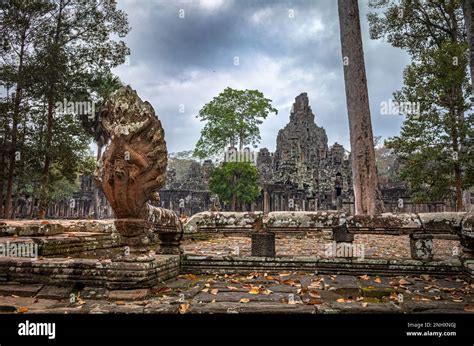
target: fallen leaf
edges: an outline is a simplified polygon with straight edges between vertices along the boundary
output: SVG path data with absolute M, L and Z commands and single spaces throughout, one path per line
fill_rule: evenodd
M 431 277 L 429 275 L 425 274 L 419 276 L 424 280 L 429 281 L 431 280 Z
M 375 280 L 374 278 L 374 282 L 378 283 L 382 283 L 382 281 L 378 276 Z
M 402 279 L 399 280 L 399 284 L 402 285 L 408 285 L 412 284 L 412 283 L 402 278 Z
M 30 310 L 26 307 L 19 307 L 17 310 L 18 313 L 25 313 L 29 311 Z
M 181 304 L 180 303 L 178 310 L 180 314 L 185 314 L 188 309 L 190 305 L 191 304 L 185 303 Z
M 207 293 L 209 290 L 209 288 L 204 288 L 204 289 L 200 291 Z
M 267 280 L 274 280 L 276 279 L 272 276 L 265 276 L 263 277 Z
M 184 275 L 179 275 L 178 278 L 186 279 L 188 280 L 192 280 L 194 281 L 198 279 L 198 278 L 196 275 L 192 274 L 182 274 Z
M 318 292 L 314 291 L 309 291 L 309 293 L 310 297 L 317 298 L 317 299 L 321 298 L 320 294 Z
M 392 300 L 397 300 L 398 302 L 399 298 L 396 292 L 393 292 L 391 293 L 389 298 Z
M 118 305 L 125 305 L 125 301 L 116 301 L 115 304 Z
M 336 300 L 338 302 L 343 303 L 341 302 L 345 302 L 347 301 L 343 298 L 340 298 Z
M 368 305 L 368 303 L 367 302 L 363 302 L 362 305 L 362 307 L 367 307 Z
M 463 302 L 463 299 L 452 299 L 453 302 Z
M 270 290 L 265 288 L 261 288 L 260 291 L 261 294 L 268 295 L 274 292 Z
M 246 298 L 241 298 L 239 302 L 240 303 L 246 303 L 250 302 L 250 299 Z
M 366 275 L 360 276 L 358 277 L 361 279 L 365 280 L 369 280 L 370 278 L 367 274 Z
M 228 289 L 234 291 L 238 290 L 238 288 L 233 286 L 227 286 Z
M 155 294 L 165 293 L 173 291 L 170 289 L 172 288 L 166 287 L 161 287 L 161 288 L 155 291 Z
M 443 298 L 440 296 L 434 296 L 434 298 L 433 296 L 434 300 L 440 300 Z
M 218 289 L 212 289 L 212 291 L 211 289 L 209 293 L 215 295 L 217 295 L 218 291 L 219 293 Z
M 298 281 L 294 281 L 294 280 L 289 279 L 287 280 L 282 281 L 282 284 L 293 286 L 301 286 L 299 282 Z
M 471 305 L 467 305 L 464 307 L 464 311 L 473 312 L 474 312 L 474 305 L 470 304 Z
M 261 292 L 260 291 L 259 287 L 255 287 L 257 286 L 253 287 L 252 287 L 248 293 L 252 294 L 257 295 Z
M 315 299 L 311 299 L 308 303 L 308 304 L 313 305 L 317 305 L 322 304 L 322 301 Z

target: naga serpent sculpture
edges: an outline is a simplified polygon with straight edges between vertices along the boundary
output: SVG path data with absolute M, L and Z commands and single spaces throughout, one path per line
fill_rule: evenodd
M 101 110 L 100 116 L 101 126 L 110 139 L 94 175 L 97 183 L 104 193 L 112 208 L 116 217 L 115 225 L 124 242 L 133 252 L 138 253 L 147 252 L 158 234 L 160 241 L 159 253 L 180 253 L 179 245 L 183 232 L 183 225 L 174 211 L 154 206 L 159 200 L 158 190 L 163 187 L 165 183 L 167 162 L 167 151 L 163 128 L 150 103 L 142 101 L 135 91 L 128 86 L 121 88 L 112 94 L 105 102 Z

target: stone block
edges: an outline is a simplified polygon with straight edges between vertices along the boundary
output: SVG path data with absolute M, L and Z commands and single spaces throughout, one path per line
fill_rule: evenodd
M 72 288 L 68 287 L 50 286 L 44 286 L 38 293 L 36 296 L 37 298 L 54 299 L 60 300 L 68 297 L 72 291 Z
M 338 226 L 333 228 L 333 235 L 334 241 L 338 243 L 342 242 L 347 243 L 345 242 L 351 243 L 354 239 L 354 235 L 349 233 L 348 232 L 346 225 L 341 225 L 343 226 Z
M 0 285 L 0 295 L 14 295 L 22 297 L 32 297 L 36 295 L 39 290 L 43 287 L 42 285 L 32 284 L 8 284 L 6 285 Z
M 108 296 L 109 300 L 124 301 L 130 301 L 146 299 L 150 294 L 150 290 L 148 289 L 135 289 L 133 290 L 112 290 L 110 291 Z
M 251 250 L 252 256 L 259 257 L 275 257 L 275 233 L 253 233 L 252 236 L 252 241 Z
M 433 236 L 428 234 L 410 234 L 410 247 L 411 255 L 412 259 L 421 260 L 431 260 L 433 257 Z

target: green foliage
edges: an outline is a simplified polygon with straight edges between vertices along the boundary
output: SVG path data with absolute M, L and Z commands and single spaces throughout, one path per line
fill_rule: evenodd
M 384 38 L 395 47 L 406 50 L 414 59 L 418 58 L 421 53 L 428 49 L 436 47 L 440 48 L 445 40 L 458 41 L 464 41 L 465 37 L 463 15 L 460 0 L 435 0 L 431 1 L 417 0 L 369 0 L 369 7 L 371 10 L 367 16 L 370 27 L 370 38 L 375 39 Z
M 400 175 L 400 161 L 398 155 L 395 154 L 393 149 L 390 149 L 384 146 L 380 146 L 375 148 L 375 156 L 378 176 L 380 185 L 387 188 L 399 186 L 403 185 Z
M 402 164 L 401 176 L 408 184 L 415 199 L 422 201 L 426 201 L 450 196 L 452 188 L 455 184 L 453 172 L 455 165 L 459 164 L 464 173 L 462 177 L 463 188 L 468 188 L 474 184 L 468 173 L 472 168 L 472 144 L 468 139 L 474 135 L 473 131 L 474 119 L 471 110 L 471 104 L 468 100 L 470 92 L 467 76 L 467 46 L 463 43 L 455 43 L 447 41 L 441 49 L 433 48 L 427 50 L 421 54 L 419 62 L 414 62 L 406 68 L 404 76 L 405 87 L 394 95 L 397 102 L 420 102 L 420 115 L 408 115 L 402 127 L 400 135 L 390 139 L 386 143 L 387 147 L 393 149 L 400 159 Z M 452 64 L 457 58 L 457 65 Z
M 213 169 L 210 176 L 209 187 L 212 192 L 218 195 L 221 200 L 225 202 L 230 203 L 234 197 L 239 204 L 246 204 L 254 202 L 259 195 L 257 170 L 255 166 L 249 163 L 243 162 L 227 162 Z
M 411 0 L 371 0 L 369 4 L 371 11 L 368 15 L 371 39 L 384 38 L 394 46 L 406 50 L 413 60 L 404 70 L 404 87 L 394 94 L 395 101 L 415 103 L 420 106 L 420 114 L 407 114 L 400 135 L 386 141 L 386 146 L 398 156 L 400 163 L 400 177 L 407 183 L 413 197 L 418 201 L 434 200 L 452 196 L 452 188 L 456 185 L 457 205 L 461 205 L 461 188 L 468 188 L 473 185 L 472 173 L 473 163 L 472 133 L 473 123 L 472 104 L 469 100 L 470 90 L 468 75 L 468 62 L 465 25 L 460 0 L 439 0 L 433 1 Z
M 205 158 L 216 154 L 227 147 L 229 144 L 234 146 L 239 145 L 240 149 L 248 145 L 256 146 L 260 139 L 259 125 L 266 119 L 269 113 L 273 113 L 277 114 L 277 110 L 271 106 L 271 100 L 264 97 L 263 93 L 257 90 L 236 90 L 228 87 L 210 102 L 205 105 L 200 111 L 198 117 L 202 121 L 207 122 L 202 131 L 201 136 L 196 145 L 194 152 L 194 156 L 201 158 Z
M 91 80 L 91 96 L 95 105 L 95 114 L 92 116 L 84 115 L 80 117 L 81 123 L 85 130 L 93 139 L 97 143 L 99 151 L 105 145 L 108 139 L 105 129 L 103 129 L 100 119 L 100 113 L 102 106 L 106 99 L 108 97 L 114 92 L 124 85 L 123 84 L 118 77 L 114 75 L 109 71 L 104 71 L 106 72 L 100 73 Z
M 118 9 L 116 1 L 79 0 L 33 1 L 12 0 L 0 3 L 0 30 L 2 37 L 0 44 L 0 85 L 8 87 L 10 99 L 4 101 L 0 122 L 2 135 L 0 157 L 1 187 L 6 186 L 8 178 L 7 168 L 14 168 L 14 194 L 28 193 L 47 201 L 69 195 L 76 188 L 78 174 L 91 172 L 95 164 L 93 158 L 89 157 L 89 146 L 91 138 L 104 144 L 103 132 L 98 127 L 97 113 L 104 98 L 121 85 L 120 80 L 111 73 L 111 69 L 123 63 L 129 50 L 121 39 L 130 31 L 125 13 Z M 94 104 L 97 112 L 86 118 L 81 114 L 61 113 L 55 106 L 62 101 Z M 20 160 L 10 160 L 12 151 L 20 153 Z M 13 99 L 12 94 L 18 95 Z

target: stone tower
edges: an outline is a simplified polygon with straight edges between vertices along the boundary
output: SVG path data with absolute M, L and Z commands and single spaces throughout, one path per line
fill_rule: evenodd
M 282 129 L 278 132 L 276 150 L 274 156 L 274 178 L 276 182 L 288 183 L 290 182 L 298 185 L 301 189 L 311 187 L 313 191 L 318 189 L 320 177 L 318 175 L 321 162 L 327 158 L 328 154 L 328 141 L 326 133 L 322 127 L 318 127 L 315 122 L 315 117 L 309 105 L 309 101 L 306 93 L 303 93 L 296 97 L 290 116 L 290 122 Z

